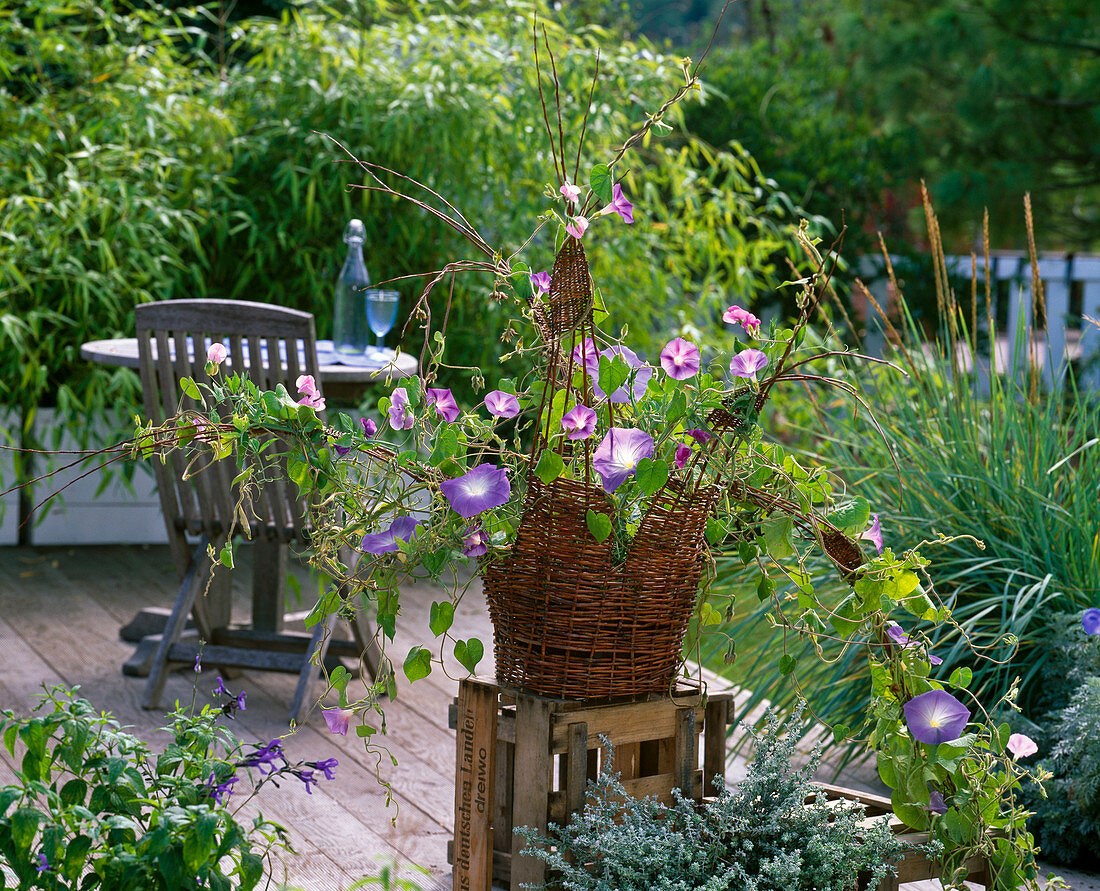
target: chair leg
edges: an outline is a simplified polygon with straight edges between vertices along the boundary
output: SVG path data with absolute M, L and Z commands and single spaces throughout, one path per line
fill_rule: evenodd
M 167 678 L 168 654 L 173 644 L 178 641 L 190 615 L 199 591 L 204 585 L 211 566 L 207 551 L 208 540 L 204 536 L 193 553 L 190 563 L 181 583 L 173 609 L 166 624 L 151 667 L 142 702 L 143 709 L 158 708 Z M 210 629 L 203 629 L 200 623 L 200 634 L 208 638 Z
M 291 706 L 290 721 L 297 726 L 304 722 L 312 704 L 312 688 L 319 675 L 338 616 L 332 614 L 316 624 L 311 640 L 306 650 Z M 312 657 L 316 653 L 316 664 L 313 664 Z

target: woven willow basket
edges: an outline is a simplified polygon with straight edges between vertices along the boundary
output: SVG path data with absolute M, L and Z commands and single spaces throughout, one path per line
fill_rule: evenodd
M 538 694 L 569 699 L 599 699 L 668 691 L 680 663 L 682 642 L 698 591 L 703 564 L 703 532 L 717 494 L 714 490 L 686 492 L 673 480 L 657 496 L 639 527 L 625 561 L 613 566 L 610 539 L 598 544 L 586 527 L 586 510 L 607 510 L 605 493 L 580 481 L 560 478 L 547 486 L 532 477 L 528 485 L 520 531 L 509 555 L 484 570 L 484 586 L 493 623 L 497 682 Z

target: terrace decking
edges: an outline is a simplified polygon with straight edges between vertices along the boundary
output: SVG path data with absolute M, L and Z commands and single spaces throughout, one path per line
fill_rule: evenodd
M 287 827 L 298 856 L 285 858 L 275 879 L 308 891 L 336 891 L 367 875 L 375 875 L 387 860 L 424 867 L 432 874 L 421 886 L 440 890 L 452 887 L 445 849 L 451 836 L 454 801 L 454 732 L 448 729 L 448 708 L 465 673 L 452 659 L 449 679 L 435 665 L 430 677 L 409 686 L 401 675 L 398 698 L 385 704 L 388 730 L 387 744 L 398 763 L 366 753 L 359 737 L 331 735 L 318 712 L 283 742 L 290 761 L 339 758 L 336 780 L 322 781 L 310 796 L 293 777 L 277 788 L 268 785 L 246 806 L 241 817 L 257 811 Z M 25 714 L 43 685 L 81 686 L 81 695 L 113 716 L 156 749 L 164 745 L 164 710 L 144 712 L 140 706 L 145 679 L 123 677 L 121 667 L 135 647 L 119 639 L 119 629 L 142 607 L 170 605 L 176 589 L 173 565 L 165 546 L 0 548 L 0 706 Z M 230 726 L 243 742 L 264 741 L 290 733 L 286 722 L 296 675 L 255 672 L 227 681 L 232 690 L 247 689 L 247 707 Z M 428 638 L 428 609 L 441 594 L 422 584 L 402 590 L 403 636 L 400 630 L 392 652 L 399 663 L 412 644 Z M 474 585 L 455 613 L 454 632 L 464 638 L 479 636 L 488 651 L 478 673 L 491 673 L 491 629 L 479 586 Z M 250 548 L 242 550 L 234 579 L 235 608 L 245 615 L 250 581 Z M 189 670 L 171 673 L 164 702 L 190 703 L 195 675 Z M 217 671 L 211 667 L 199 677 L 197 705 L 209 702 Z M 302 567 L 294 566 L 303 594 L 303 613 L 313 602 L 314 583 Z M 12 759 L 0 746 L 0 785 L 11 781 Z M 864 787 L 870 777 L 846 772 L 845 784 Z M 1078 891 L 1100 887 L 1084 877 L 1069 884 Z M 378 776 L 391 784 L 393 803 L 388 807 Z M 727 776 L 737 780 L 742 765 L 731 761 Z M 931 891 L 938 883 L 925 882 L 905 887 Z M 244 795 L 229 799 L 229 807 L 238 806 Z

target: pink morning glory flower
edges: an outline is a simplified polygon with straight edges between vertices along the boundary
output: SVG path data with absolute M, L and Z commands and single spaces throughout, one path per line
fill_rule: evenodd
M 472 523 L 467 528 L 464 534 L 463 545 L 463 552 L 465 556 L 472 557 L 477 557 L 486 554 L 488 549 L 488 539 L 480 523 Z
M 736 377 L 754 379 L 757 372 L 765 368 L 768 363 L 767 357 L 762 351 L 749 348 L 734 355 L 730 363 L 730 371 Z
M 634 474 L 641 459 L 652 457 L 654 449 L 653 439 L 644 431 L 634 428 L 626 428 L 612 427 L 594 452 L 593 467 L 601 478 L 604 490 L 608 492 L 614 491 L 629 477 Z
M 1093 607 L 1085 610 L 1082 616 L 1082 626 L 1086 634 L 1091 635 L 1100 634 L 1100 608 Z
M 220 365 L 227 357 L 228 353 L 227 349 L 223 343 L 212 343 L 207 352 L 207 361 L 215 365 Z
M 618 355 L 635 372 L 633 385 L 628 392 L 628 386 L 629 380 L 612 393 L 609 401 L 614 404 L 620 404 L 629 402 L 632 396 L 634 400 L 640 399 L 644 394 L 649 381 L 652 377 L 654 372 L 652 368 L 645 363 L 630 349 L 619 344 L 601 352 L 600 356 L 610 359 Z M 597 397 L 602 400 L 608 398 L 598 384 L 594 382 L 594 390 Z M 598 374 L 593 376 L 598 379 Z
M 612 202 L 599 211 L 599 216 L 613 212 L 618 214 L 625 223 L 630 224 L 634 223 L 633 214 L 633 206 L 629 200 L 624 197 L 621 184 L 615 183 L 612 188 Z
M 928 660 L 931 665 L 936 666 L 941 665 L 944 660 L 932 654 L 923 653 L 923 648 L 912 642 L 910 637 L 906 634 L 900 625 L 896 623 L 892 623 L 887 630 L 888 637 L 904 649 L 912 645 L 918 648 Z
M 599 353 L 592 338 L 586 337 L 583 341 L 575 346 L 572 352 L 572 362 L 577 365 L 584 364 L 589 377 L 595 379 L 598 374 Z
M 672 378 L 676 380 L 683 380 L 693 377 L 700 371 L 700 356 L 698 348 L 692 343 L 682 338 L 677 337 L 665 345 L 660 355 L 661 364 L 665 372 Z
M 407 542 L 413 537 L 418 522 L 412 516 L 399 516 L 394 519 L 389 528 L 381 532 L 363 535 L 360 545 L 360 550 L 366 553 L 378 555 L 399 550 L 398 541 Z
M 407 390 L 403 387 L 399 387 L 392 392 L 390 405 L 388 412 L 389 425 L 393 430 L 411 429 L 416 419 L 409 409 Z
M 426 402 L 430 405 L 434 405 L 438 413 L 446 422 L 454 422 L 459 416 L 460 410 L 450 389 L 436 389 L 428 388 L 426 392 Z
M 1034 741 L 1024 734 L 1015 733 L 1010 735 L 1007 745 L 1008 751 L 1012 754 L 1015 759 L 1025 758 L 1035 754 L 1038 750 L 1038 746 Z
M 574 440 L 581 440 L 589 438 L 595 430 L 597 419 L 596 411 L 582 404 L 578 404 L 562 417 L 561 425 L 566 432 L 567 439 Z
M 738 306 L 734 305 L 729 307 L 723 316 L 723 321 L 729 324 L 740 324 L 746 332 L 753 336 L 758 336 L 761 323 L 760 319 L 746 310 Z
M 961 736 L 970 717 L 970 713 L 962 703 L 944 690 L 932 690 L 917 696 L 905 703 L 903 708 L 907 726 L 914 738 L 923 743 L 934 744 L 954 741 Z
M 453 509 L 461 516 L 468 519 L 484 511 L 504 504 L 510 499 L 511 491 L 506 470 L 485 462 L 460 477 L 441 483 L 441 489 Z
M 319 393 L 313 376 L 309 375 L 301 375 L 296 380 L 295 385 L 299 393 L 303 398 L 299 400 L 298 404 L 313 407 L 316 411 L 321 411 L 325 409 L 325 400 Z
M 493 416 L 508 419 L 513 417 L 520 412 L 519 402 L 514 395 L 498 390 L 494 390 L 486 395 L 484 402 L 485 407 Z
M 883 536 L 882 534 L 879 515 L 875 514 L 872 518 L 872 524 L 870 528 L 865 531 L 859 536 L 860 540 L 867 540 L 873 543 L 877 550 L 878 554 L 882 555 L 884 544 Z
M 565 230 L 569 235 L 578 240 L 582 239 L 589 225 L 588 219 L 583 216 L 579 215 L 574 217 L 571 223 L 565 225 Z
M 337 735 L 346 735 L 348 731 L 350 720 L 355 713 L 348 709 L 334 708 L 336 709 L 323 709 L 322 713 L 327 726 L 330 732 Z
M 360 424 L 363 430 L 365 436 L 369 438 L 374 436 L 377 431 L 377 425 L 374 420 L 364 417 L 360 417 Z
M 542 270 L 542 272 L 531 274 L 530 279 L 534 294 L 537 296 L 543 294 L 549 293 L 551 282 L 550 274 Z
M 677 445 L 675 450 L 674 461 L 676 467 L 682 469 L 685 465 L 691 453 L 691 447 L 685 444 L 681 443 Z
M 560 187 L 560 192 L 570 205 L 574 205 L 578 203 L 581 189 L 575 185 L 567 182 Z

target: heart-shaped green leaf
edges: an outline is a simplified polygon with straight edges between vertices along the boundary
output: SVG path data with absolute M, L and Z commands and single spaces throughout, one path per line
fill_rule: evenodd
M 636 481 L 638 486 L 645 495 L 653 495 L 663 487 L 668 480 L 669 472 L 668 464 L 658 459 L 644 458 L 639 461 L 636 471 Z
M 556 453 L 549 450 L 544 450 L 541 455 L 535 467 L 535 473 L 544 484 L 548 485 L 560 477 L 564 467 L 563 459 Z
M 453 625 L 454 611 L 454 605 L 449 601 L 435 602 L 434 601 L 430 609 L 429 626 L 433 634 L 437 637 L 445 633 Z
M 196 383 L 190 377 L 184 377 L 180 379 L 180 386 L 185 395 L 196 401 L 201 401 L 201 393 Z
M 779 669 L 781 674 L 785 676 L 792 674 L 795 668 L 796 662 L 794 657 L 788 654 L 784 654 L 779 661 Z
M 612 531 L 612 523 L 610 519 L 607 515 L 589 509 L 586 514 L 586 523 L 589 530 L 595 540 L 602 543 L 609 537 Z
M 609 356 L 601 356 L 599 360 L 598 383 L 601 390 L 606 394 L 612 394 L 628 380 L 632 370 L 628 364 L 618 355 Z
M 848 504 L 838 508 L 827 515 L 826 519 L 831 523 L 841 529 L 853 528 L 860 529 L 867 525 L 870 517 L 870 510 L 868 501 L 861 497 L 857 497 Z
M 478 638 L 472 638 L 467 641 L 459 640 L 455 642 L 454 653 L 455 657 L 472 675 L 475 671 L 477 666 L 484 654 L 484 645 Z
M 428 676 L 431 671 L 431 655 L 429 651 L 419 646 L 415 646 L 409 652 L 403 664 L 404 673 L 411 683 Z
M 590 186 L 593 192 L 605 205 L 612 201 L 613 189 L 613 179 L 609 168 L 603 164 L 597 164 L 590 170 Z

